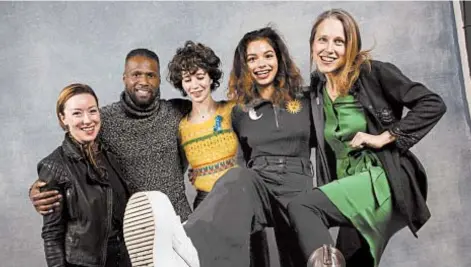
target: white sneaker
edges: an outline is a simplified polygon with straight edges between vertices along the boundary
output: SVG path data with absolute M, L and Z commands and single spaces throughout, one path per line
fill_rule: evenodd
M 198 253 L 191 240 L 187 235 L 184 229 L 179 216 L 175 216 L 176 222 L 174 225 L 174 229 L 172 243 L 175 253 L 179 255 L 181 259 L 185 261 L 188 266 L 193 267 L 199 267 L 200 265 L 198 255 Z
M 176 214 L 170 201 L 166 195 L 157 191 L 150 191 L 148 192 L 139 192 L 131 196 L 127 204 L 124 217 L 123 228 L 124 239 L 131 261 L 133 267 L 141 266 L 154 267 L 199 267 L 199 263 L 196 251 L 186 234 L 180 222 L 179 218 Z M 183 253 L 183 247 L 192 253 Z M 179 248 L 178 251 L 174 248 L 174 244 Z M 196 257 L 191 254 L 196 252 Z

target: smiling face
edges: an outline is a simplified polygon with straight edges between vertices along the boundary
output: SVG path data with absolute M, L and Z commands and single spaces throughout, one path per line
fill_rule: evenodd
M 211 94 L 211 88 L 212 80 L 207 72 L 200 68 L 193 74 L 191 74 L 187 71 L 182 71 L 182 86 L 184 90 L 189 97 L 192 102 L 201 103 L 208 99 Z
M 311 47 L 312 51 L 313 63 L 314 61 L 319 72 L 327 74 L 338 71 L 345 63 L 346 40 L 343 25 L 338 19 L 332 18 L 327 18 L 318 25 L 314 39 Z
M 253 41 L 248 44 L 247 49 L 246 60 L 248 69 L 252 77 L 258 86 L 262 88 L 273 86 L 274 80 L 277 74 L 278 70 L 278 59 L 274 49 L 266 40 L 262 39 Z
M 101 123 L 99 109 L 95 98 L 91 94 L 85 93 L 78 94 L 71 97 L 65 102 L 63 110 L 59 115 L 62 123 L 67 128 L 69 132 L 76 141 L 80 143 L 86 143 L 94 141 L 100 129 Z
M 155 99 L 158 96 L 160 83 L 160 79 L 158 63 L 153 59 L 143 56 L 135 56 L 128 59 L 125 66 L 125 71 L 123 76 L 123 80 L 125 84 L 125 89 L 129 94 L 134 103 L 139 106 L 149 106 Z

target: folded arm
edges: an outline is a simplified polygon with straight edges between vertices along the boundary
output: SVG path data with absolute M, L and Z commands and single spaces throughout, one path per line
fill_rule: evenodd
M 420 140 L 435 126 L 446 111 L 446 106 L 440 96 L 426 88 L 423 84 L 412 81 L 408 78 L 395 66 L 389 63 L 384 63 L 379 66 L 378 73 L 379 81 L 388 100 L 393 104 L 398 104 L 407 107 L 409 111 L 406 116 L 396 122 L 390 127 L 389 132 L 395 137 L 394 142 L 401 151 L 407 150 L 414 145 Z

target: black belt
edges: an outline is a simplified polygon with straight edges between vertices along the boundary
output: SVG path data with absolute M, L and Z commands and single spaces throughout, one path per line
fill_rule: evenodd
M 311 168 L 312 164 L 309 158 L 300 157 L 280 156 L 257 156 L 257 157 L 250 159 L 247 164 L 247 167 L 251 168 L 253 166 L 266 164 L 269 165 L 295 165 L 303 167 L 307 167 Z

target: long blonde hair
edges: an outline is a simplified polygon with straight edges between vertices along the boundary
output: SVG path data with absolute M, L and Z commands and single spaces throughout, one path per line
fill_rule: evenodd
M 336 88 L 340 95 L 342 96 L 346 95 L 358 78 L 360 73 L 361 67 L 364 63 L 370 68 L 370 50 L 361 51 L 361 38 L 358 25 L 354 18 L 346 11 L 342 9 L 331 9 L 320 14 L 317 18 L 311 30 L 310 41 L 310 57 L 311 69 L 313 64 L 313 54 L 312 47 L 318 27 L 324 20 L 331 18 L 337 19 L 342 23 L 346 40 L 345 55 L 345 60 L 344 64 L 332 80 L 334 88 Z

